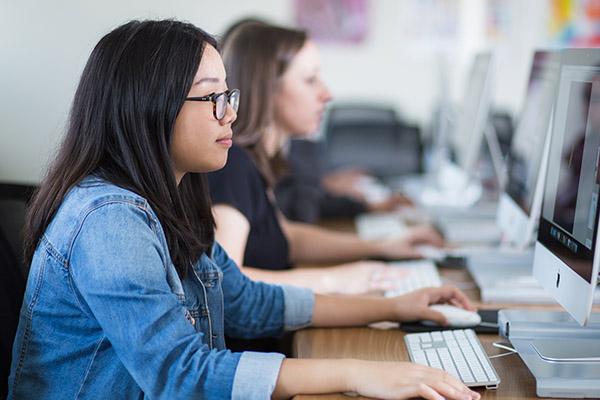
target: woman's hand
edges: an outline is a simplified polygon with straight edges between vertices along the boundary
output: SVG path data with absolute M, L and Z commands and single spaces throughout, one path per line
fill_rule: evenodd
M 402 207 L 411 207 L 414 205 L 410 199 L 398 193 L 395 193 L 380 201 L 376 202 L 367 202 L 367 207 L 370 212 L 388 212 L 396 210 Z
M 272 399 L 288 399 L 298 394 L 353 393 L 375 399 L 396 400 L 420 397 L 432 400 L 448 399 L 453 400 L 478 400 L 481 395 L 470 390 L 460 381 L 455 377 L 441 370 L 406 362 L 383 362 L 348 359 L 294 359 L 288 358 L 283 361 L 274 393 Z
M 375 243 L 378 249 L 379 256 L 388 259 L 422 258 L 424 254 L 415 246 L 422 245 L 428 245 L 438 247 L 442 247 L 446 244 L 442 235 L 434 228 L 430 225 L 417 225 L 408 227 L 406 231 L 401 236 L 394 238 L 385 240 L 381 240 Z
M 343 169 L 327 173 L 322 179 L 321 184 L 325 190 L 334 195 L 349 197 L 361 202 L 366 202 L 364 194 L 359 188 L 359 182 L 370 176 L 365 171 L 358 169 Z
M 353 365 L 351 371 L 349 384 L 353 391 L 363 396 L 379 399 L 406 399 L 418 397 L 433 400 L 451 399 L 470 400 L 478 400 L 481 396 L 476 392 L 472 391 L 458 379 L 444 371 L 412 363 L 398 362 L 350 361 Z
M 392 313 L 398 321 L 405 321 L 428 320 L 433 321 L 443 326 L 449 323 L 443 314 L 432 309 L 428 306 L 435 304 L 444 303 L 449 303 L 455 306 L 463 308 L 470 311 L 477 311 L 465 294 L 454 286 L 444 286 L 436 288 L 426 288 L 418 290 L 390 299 L 392 303 Z
M 407 233 L 403 237 L 406 242 L 410 245 L 414 246 L 419 245 L 429 245 L 439 247 L 445 246 L 445 240 L 441 233 L 430 224 L 423 224 L 419 225 L 409 226 Z

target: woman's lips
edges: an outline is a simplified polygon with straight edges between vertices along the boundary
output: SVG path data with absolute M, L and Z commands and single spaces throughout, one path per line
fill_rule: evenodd
M 217 142 L 218 143 L 222 145 L 227 147 L 231 147 L 233 143 L 232 138 L 230 137 L 225 137 L 227 138 L 218 139 Z

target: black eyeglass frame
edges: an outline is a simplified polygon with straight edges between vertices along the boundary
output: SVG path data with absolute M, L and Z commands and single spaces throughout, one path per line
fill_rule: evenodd
M 237 113 L 239 106 L 239 101 L 240 89 L 231 89 L 223 92 L 217 93 L 212 93 L 206 96 L 194 97 L 188 97 L 184 99 L 187 101 L 211 101 L 213 104 L 213 116 L 219 121 L 223 119 L 227 113 L 227 104 L 231 105 Z M 226 105 L 224 108 L 223 114 L 220 118 L 217 114 L 217 100 L 222 96 L 226 96 Z M 237 97 L 237 101 L 235 104 L 231 102 L 232 97 Z

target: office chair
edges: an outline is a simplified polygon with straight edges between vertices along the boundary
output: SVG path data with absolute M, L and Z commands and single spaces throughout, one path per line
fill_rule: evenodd
M 0 230 L 0 398 L 5 398 L 7 395 L 7 383 L 10 370 L 12 347 L 17 327 L 25 286 L 25 279 L 16 256 L 14 254 L 12 248 L 1 229 Z
M 422 149 L 420 129 L 416 126 L 400 120 L 394 109 L 388 106 L 368 105 L 334 105 L 329 111 L 325 127 L 326 158 L 328 162 L 327 169 L 333 169 L 350 167 L 364 169 L 381 178 L 418 173 L 422 171 Z
M 23 229 L 25 221 L 26 208 L 35 190 L 35 186 L 9 183 L 0 183 L 0 228 L 5 233 L 5 238 L 17 260 L 22 267 L 23 275 L 27 277 L 27 267 L 22 265 L 23 241 Z
M 11 361 L 12 347 L 17 327 L 20 310 L 23 298 L 28 270 L 23 261 L 23 241 L 22 232 L 25 221 L 25 210 L 34 190 L 32 186 L 12 184 L 0 184 L 0 398 L 5 398 L 7 394 L 7 384 Z

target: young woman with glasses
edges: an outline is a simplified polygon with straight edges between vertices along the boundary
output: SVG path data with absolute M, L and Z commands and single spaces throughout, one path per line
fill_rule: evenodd
M 429 304 L 448 301 L 471 307 L 461 291 L 448 287 L 424 290 L 396 299 L 316 296 L 306 289 L 252 282 L 244 275 L 214 239 L 213 220 L 203 173 L 222 168 L 227 159 L 239 97 L 236 90 L 228 91 L 224 67 L 212 37 L 192 25 L 173 21 L 133 21 L 115 29 L 100 40 L 89 58 L 75 95 L 66 137 L 28 212 L 26 254 L 31 267 L 14 347 L 9 386 L 9 399 L 54 398 L 254 399 L 287 398 L 300 393 L 321 393 L 351 391 L 378 398 L 403 398 L 421 395 L 430 399 L 478 397 L 455 378 L 441 371 L 406 363 L 347 360 L 294 360 L 275 353 L 233 353 L 226 349 L 224 334 L 248 338 L 271 336 L 304 326 L 361 325 L 380 320 L 407 320 L 425 318 L 443 322 L 443 317 L 427 308 Z
M 414 245 L 421 244 L 442 245 L 443 241 L 439 234 L 430 227 L 420 226 L 409 229 L 403 238 L 377 241 L 360 240 L 357 235 L 337 232 L 287 220 L 278 209 L 273 198 L 273 188 L 285 169 L 285 160 L 282 155 L 286 142 L 292 137 L 304 137 L 316 132 L 327 103 L 332 96 L 320 77 L 320 62 L 317 48 L 304 32 L 275 26 L 266 23 L 250 21 L 237 26 L 228 33 L 223 43 L 223 54 L 229 81 L 241 89 L 242 107 L 233 126 L 234 142 L 226 168 L 208 175 L 214 205 L 213 209 L 217 224 L 216 237 L 230 255 L 249 277 L 267 282 L 299 285 L 324 293 L 360 293 L 393 287 L 393 282 L 402 278 L 407 272 L 402 269 L 386 267 L 384 263 L 372 261 L 355 261 L 367 258 L 398 259 L 420 256 Z M 353 262 L 328 268 L 292 268 L 300 263 L 307 264 Z

